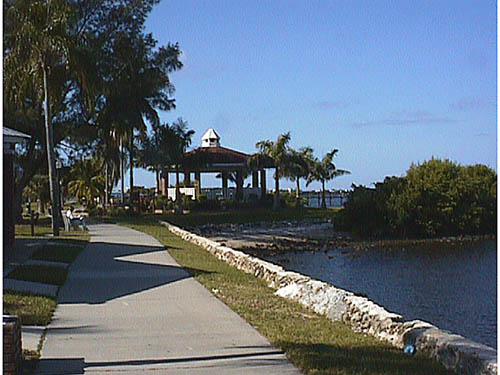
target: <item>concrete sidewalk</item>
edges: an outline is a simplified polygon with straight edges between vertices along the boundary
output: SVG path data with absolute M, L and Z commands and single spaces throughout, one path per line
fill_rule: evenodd
M 173 260 L 166 249 L 157 241 L 148 235 L 123 227 L 107 224 L 89 226 L 92 241 L 71 266 L 67 282 L 59 291 L 59 305 L 47 333 L 37 374 L 111 374 L 116 373 L 139 374 L 297 374 L 301 373 L 286 359 L 283 353 L 276 349 L 252 327 L 212 295 Z

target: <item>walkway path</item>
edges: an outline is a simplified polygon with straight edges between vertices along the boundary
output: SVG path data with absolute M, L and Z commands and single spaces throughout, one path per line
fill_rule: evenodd
M 110 224 L 88 226 L 92 237 L 88 246 L 71 266 L 68 279 L 59 294 L 59 304 L 42 350 L 42 357 L 37 374 L 164 374 L 299 374 L 298 370 L 287 360 L 283 353 L 273 347 L 258 332 L 212 295 L 173 260 L 166 249 L 152 237 L 130 229 Z

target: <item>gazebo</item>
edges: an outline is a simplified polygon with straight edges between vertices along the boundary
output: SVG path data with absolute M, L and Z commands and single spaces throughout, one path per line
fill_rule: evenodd
M 242 152 L 220 146 L 220 137 L 214 129 L 210 128 L 203 135 L 201 141 L 201 146 L 187 153 L 183 165 L 184 183 L 185 187 L 191 187 L 195 189 L 195 197 L 198 198 L 201 192 L 201 173 L 220 173 L 222 180 L 222 186 L 223 196 L 227 199 L 228 183 L 231 174 L 236 183 L 236 198 L 240 200 L 243 196 L 243 185 L 248 159 L 252 156 Z M 260 184 L 259 197 L 264 196 L 266 191 L 266 178 L 265 169 L 252 172 L 252 189 L 259 189 L 259 171 L 260 173 Z M 161 183 L 161 190 L 162 194 L 167 194 L 168 182 L 168 173 L 174 173 L 176 168 L 168 168 L 165 175 L 162 176 Z M 192 182 L 191 178 L 194 173 L 194 181 Z

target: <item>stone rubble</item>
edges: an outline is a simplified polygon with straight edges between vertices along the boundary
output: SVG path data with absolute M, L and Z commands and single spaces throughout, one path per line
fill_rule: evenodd
M 366 298 L 338 288 L 295 272 L 286 271 L 282 267 L 225 246 L 196 234 L 194 234 L 166 222 L 159 222 L 176 235 L 205 249 L 218 258 L 243 271 L 265 280 L 270 287 L 277 290 L 276 295 L 296 301 L 318 313 L 326 316 L 334 321 L 341 320 L 350 325 L 354 331 L 372 335 L 402 349 L 409 344 L 414 345 L 417 351 L 441 362 L 446 368 L 454 370 L 459 374 L 476 375 L 490 375 L 497 374 L 497 351 L 489 347 L 441 330 L 429 323 L 418 320 L 404 321 L 402 316 L 388 311 Z

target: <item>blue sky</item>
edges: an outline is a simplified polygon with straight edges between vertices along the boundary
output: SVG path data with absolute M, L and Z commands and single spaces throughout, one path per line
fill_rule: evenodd
M 496 169 L 497 159 L 497 38 L 496 1 L 376 1 L 295 1 L 291 0 L 239 1 L 170 0 L 156 6 L 148 19 L 147 28 L 162 45 L 178 42 L 183 53 L 184 68 L 170 76 L 175 87 L 176 110 L 161 114 L 162 120 L 170 123 L 181 116 L 196 131 L 192 146 L 197 147 L 206 129 L 213 128 L 221 135 L 221 145 L 249 153 L 256 152 L 255 143 L 267 139 L 275 140 L 279 134 L 291 131 L 291 147 L 311 146 L 319 157 L 334 148 L 339 149 L 336 166 L 353 172 L 329 182 L 327 188 L 349 188 L 352 183 L 368 185 L 390 175 L 404 175 L 411 163 L 424 162 L 432 157 L 447 158 L 463 164 L 483 163 Z M 135 176 L 138 185 L 154 186 L 154 175 L 138 170 Z M 205 176 L 202 185 L 218 185 L 213 177 Z M 283 181 L 283 187 L 294 186 Z M 319 184 L 312 184 L 310 188 L 319 188 Z

